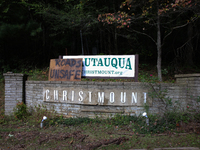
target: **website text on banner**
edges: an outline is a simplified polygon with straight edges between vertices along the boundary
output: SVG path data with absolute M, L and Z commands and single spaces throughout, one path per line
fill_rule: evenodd
M 82 58 L 83 65 L 82 72 L 82 76 L 85 77 L 135 77 L 135 55 L 93 55 L 86 55 L 82 56 L 63 56 L 63 59 L 73 59 Z

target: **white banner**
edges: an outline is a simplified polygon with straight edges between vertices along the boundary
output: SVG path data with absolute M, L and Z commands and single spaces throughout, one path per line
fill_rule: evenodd
M 135 77 L 135 55 L 85 55 L 81 56 L 63 56 L 63 59 L 71 59 L 82 58 L 83 65 L 82 76 L 87 77 Z

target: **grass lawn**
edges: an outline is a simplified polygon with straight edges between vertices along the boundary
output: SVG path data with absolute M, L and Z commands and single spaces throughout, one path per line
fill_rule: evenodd
M 84 122 L 79 124 L 73 125 L 67 125 L 56 123 L 50 126 L 45 126 L 44 128 L 40 128 L 40 124 L 32 121 L 28 119 L 23 121 L 17 120 L 9 117 L 14 120 L 8 120 L 4 123 L 0 125 L 0 148 L 3 149 L 103 149 L 109 150 L 118 149 L 140 149 L 145 148 L 149 149 L 167 147 L 200 147 L 200 134 L 193 132 L 179 132 L 175 129 L 172 131 L 167 131 L 163 133 L 155 134 L 149 134 L 151 133 L 144 134 L 134 133 L 133 128 L 128 125 L 120 126 L 110 125 L 107 123 L 100 123 L 92 122 L 88 123 Z

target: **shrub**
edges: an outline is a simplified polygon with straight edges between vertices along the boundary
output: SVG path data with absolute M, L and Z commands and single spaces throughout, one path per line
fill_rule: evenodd
M 14 108 L 14 114 L 15 118 L 19 119 L 20 120 L 27 118 L 29 115 L 29 113 L 28 113 L 26 105 L 22 102 L 18 102 L 16 105 L 16 108 Z

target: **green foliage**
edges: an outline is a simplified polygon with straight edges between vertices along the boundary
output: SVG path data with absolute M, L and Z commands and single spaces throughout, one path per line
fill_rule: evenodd
M 1 105 L 1 102 L 0 105 L 0 124 L 4 123 L 5 121 L 4 109 L 3 106 L 5 105 Z
M 154 24 L 150 23 L 152 19 L 142 18 L 144 17 L 138 19 L 142 21 L 131 21 L 130 26 L 128 30 L 120 29 L 116 29 L 116 25 L 114 24 L 105 25 L 97 21 L 98 14 L 105 14 L 105 12 L 117 12 L 120 10 L 127 13 L 132 16 L 131 13 L 138 14 L 144 13 L 141 11 L 148 8 L 149 14 L 153 13 L 157 13 L 157 10 L 149 7 L 145 1 L 137 1 L 137 5 L 133 5 L 129 8 L 130 3 L 124 6 L 133 10 L 121 9 L 118 7 L 122 1 L 112 1 L 114 2 L 88 0 L 74 1 L 75 0 L 61 1 L 56 0 L 54 1 L 26 1 L 28 0 L 19 1 L 15 0 L 11 1 L 6 1 L 4 0 L 0 2 L 1 13 L 0 38 L 0 50 L 1 54 L 0 61 L 4 60 L 3 67 L 3 72 L 9 71 L 16 72 L 12 70 L 21 68 L 21 64 L 32 67 L 45 65 L 49 65 L 49 59 L 56 58 L 60 55 L 65 55 L 65 48 L 68 48 L 68 55 L 79 55 L 80 44 L 76 44 L 80 39 L 80 29 L 83 33 L 83 39 L 84 51 L 91 54 L 92 47 L 96 46 L 98 49 L 100 54 L 140 54 L 140 60 L 146 64 L 151 63 L 155 60 L 156 54 L 155 47 L 152 42 L 145 37 L 138 34 L 133 34 L 133 31 L 138 31 L 144 34 L 148 34 L 155 38 L 155 32 L 157 27 L 153 29 Z M 163 48 L 164 54 L 167 50 L 167 55 L 162 56 L 164 61 L 171 62 L 174 56 L 172 47 L 176 48 L 186 41 L 188 40 L 182 37 L 189 37 L 180 35 L 186 35 L 187 29 L 173 31 L 173 33 L 182 38 L 175 38 L 180 42 L 174 42 L 174 38 L 167 38 L 166 44 L 167 49 L 163 43 Z M 172 28 L 171 26 L 174 22 L 177 26 L 179 22 L 185 22 L 185 17 L 179 17 L 179 20 L 175 19 L 170 20 L 175 16 L 169 17 L 170 21 L 169 26 L 167 25 L 166 19 L 161 19 L 164 25 L 161 29 L 165 35 L 169 33 Z M 169 69 L 163 69 L 162 73 L 168 75 Z M 145 15 L 149 18 L 152 18 L 148 15 Z M 155 7 L 158 5 L 153 5 L 151 6 Z M 147 28 L 150 24 L 151 28 Z M 133 24 L 137 22 L 136 26 Z M 193 55 L 197 57 L 198 59 L 198 55 Z M 196 53 L 195 49 L 193 52 Z M 162 37 L 163 40 L 166 39 Z M 134 19 L 135 17 L 130 18 Z
M 25 119 L 30 115 L 27 110 L 27 109 L 26 105 L 22 102 L 18 102 L 16 105 L 16 108 L 14 108 L 14 114 L 15 118 L 20 120 Z
M 158 77 L 153 74 L 150 73 L 146 71 L 141 70 L 139 73 L 138 80 L 141 82 L 155 83 L 159 82 Z M 143 64 L 139 67 L 143 68 L 149 66 L 147 64 Z
M 3 74 L 0 73 L 0 85 L 4 80 L 4 78 Z
M 46 123 L 46 121 L 53 119 L 51 118 L 56 118 L 58 116 L 56 112 L 53 108 L 49 110 L 49 109 L 46 108 L 46 106 L 40 105 L 36 106 L 32 107 L 34 108 L 30 107 L 29 109 L 31 114 L 29 118 L 29 120 L 30 124 L 39 125 L 41 122 L 43 118 L 43 116 L 46 116 L 47 118 L 47 120 L 45 120 L 45 125 Z
M 161 70 L 162 74 L 167 75 L 168 74 L 168 70 L 166 68 Z
M 176 126 L 176 124 L 181 122 L 188 123 L 190 119 L 191 121 L 193 117 L 191 116 L 194 116 L 188 113 L 181 112 L 175 111 L 169 111 L 171 112 L 166 112 L 165 115 L 164 115 L 167 121 L 170 122 L 174 123 Z
M 145 111 L 147 114 L 148 116 L 149 112 L 149 104 L 148 103 L 144 103 L 144 107 Z
M 155 116 L 151 115 L 150 116 L 148 115 L 150 121 L 149 122 L 148 130 L 153 133 L 157 133 L 166 131 L 177 128 L 176 127 L 176 125 L 182 123 L 182 122 L 187 123 L 191 120 L 194 119 L 190 113 L 187 113 L 183 111 L 185 109 L 181 108 L 179 101 L 172 102 L 172 98 L 171 98 L 167 96 L 168 90 L 166 89 L 161 89 L 160 86 L 159 82 L 156 81 L 154 77 L 150 76 L 147 76 L 147 73 L 145 77 L 145 81 L 148 81 L 148 83 L 145 83 L 145 87 L 148 87 L 149 89 L 148 95 L 153 99 L 156 99 L 163 103 L 165 106 L 163 111 L 165 111 L 164 116 L 159 118 Z M 145 133 L 146 131 L 143 126 L 140 125 L 141 129 L 142 129 L 141 132 Z M 147 113 L 148 111 L 148 105 L 145 104 L 144 107 L 146 111 Z M 158 87 L 159 89 L 158 91 L 155 87 Z M 198 119 L 198 115 L 193 115 L 196 116 Z M 164 72 L 167 73 L 169 72 Z
M 25 120 L 25 119 L 29 121 L 30 123 L 35 124 L 39 124 L 41 121 L 43 117 L 43 116 L 47 116 L 48 119 L 55 118 L 57 116 L 56 112 L 52 109 L 53 110 L 49 110 L 45 107 L 47 106 L 40 106 L 42 105 L 35 106 L 33 109 L 32 107 L 28 108 L 27 107 L 23 102 L 18 102 L 16 106 L 16 108 L 14 108 L 14 117 L 19 120 Z
M 3 81 L 4 79 L 2 75 L 0 73 L 0 125 L 2 122 L 3 124 L 5 120 L 4 107 L 4 98 L 3 100 L 5 93 L 4 95 L 5 88 L 4 90 L 4 85 Z
M 42 80 L 48 80 L 49 67 L 42 69 L 38 69 L 38 68 L 27 70 L 29 69 L 23 69 L 21 73 L 28 75 L 28 80 L 35 80 L 33 81 Z
M 92 119 L 84 118 L 85 120 L 80 124 L 72 123 L 76 125 L 68 125 L 62 124 L 56 122 L 55 124 L 48 127 L 48 118 L 43 129 L 39 128 L 39 124 L 37 125 L 30 124 L 28 120 L 23 121 L 11 120 L 5 124 L 0 125 L 1 137 L 0 135 L 1 148 L 6 149 L 10 148 L 19 149 L 19 143 L 23 143 L 23 147 L 30 149 L 55 149 L 62 145 L 68 149 L 74 149 L 75 146 L 80 145 L 88 148 L 89 145 L 91 149 L 104 149 L 108 150 L 119 149 L 150 149 L 168 147 L 198 147 L 200 143 L 199 136 L 198 134 L 190 133 L 173 133 L 177 131 L 166 126 L 169 124 L 162 124 L 166 121 L 155 115 L 149 115 L 150 121 L 150 125 L 146 127 L 145 121 L 145 117 L 138 117 L 134 116 L 130 117 L 126 116 L 115 116 L 122 121 L 132 119 L 127 125 L 113 125 L 108 121 L 102 120 L 98 123 L 92 122 L 98 118 Z M 65 119 L 61 116 L 55 116 L 59 119 L 62 120 Z M 117 143 L 111 141 L 115 139 L 121 140 Z M 107 142 L 102 146 L 99 142 Z M 158 133 L 162 133 L 163 130 L 165 134 L 156 134 Z M 76 121 L 80 119 L 72 118 Z M 164 122 L 158 121 L 160 120 Z
M 110 129 L 114 128 L 119 130 L 124 129 L 129 131 L 134 134 L 152 134 L 161 133 L 169 131 L 177 131 L 175 130 L 177 126 L 178 125 L 182 123 L 188 123 L 191 121 L 198 121 L 200 117 L 200 113 L 198 113 L 194 114 L 181 112 L 177 110 L 177 111 L 171 110 L 173 111 L 168 111 L 161 116 L 160 115 L 152 114 L 148 113 L 149 125 L 147 125 L 146 121 L 146 117 L 140 116 L 142 115 L 137 116 L 133 116 L 120 114 L 116 114 L 116 115 L 106 119 L 102 119 L 98 117 L 92 119 L 92 118 L 85 117 L 71 118 L 65 118 L 62 116 L 58 116 L 52 107 L 52 110 L 48 110 L 45 106 L 39 106 L 41 105 L 35 106 L 33 109 L 29 108 L 29 113 L 27 110 L 26 105 L 22 103 L 18 103 L 15 110 L 14 115 L 14 117 L 18 120 L 26 121 L 29 125 L 39 126 L 40 123 L 43 117 L 43 116 L 47 116 L 48 119 L 44 122 L 44 127 L 46 128 L 60 125 L 67 126 L 84 126 L 85 129 L 86 127 L 91 125 L 98 126 L 103 126 L 110 130 Z M 4 119 L 2 123 L 10 122 L 4 118 L 2 118 Z M 12 119 L 10 118 L 10 120 L 14 120 Z M 15 124 L 17 123 L 12 122 Z
M 61 124 L 68 126 L 75 125 L 85 124 L 94 123 L 101 123 L 101 122 L 98 118 L 96 119 L 91 119 L 86 117 L 80 118 L 82 117 L 74 118 L 64 118 L 61 116 L 59 117 L 53 118 L 48 120 L 47 123 L 48 125 L 52 125 Z
M 139 74 L 139 80 L 144 83 L 144 86 L 148 88 L 149 92 L 148 90 L 148 96 L 149 96 L 153 99 L 160 99 L 158 100 L 165 104 L 165 109 L 170 109 L 171 106 L 173 106 L 172 100 L 171 98 L 167 96 L 168 90 L 166 89 L 160 89 L 160 82 L 157 77 L 152 74 L 146 73 L 142 72 L 144 73 Z M 159 90 L 155 89 L 158 88 L 159 88 Z M 147 107 L 144 108 L 147 109 Z
M 99 119 L 98 117 L 93 119 L 85 117 L 83 118 L 80 117 L 76 118 L 65 118 L 61 116 L 50 119 L 46 122 L 46 126 L 52 126 L 61 124 L 65 126 L 75 126 L 83 124 L 90 125 L 88 124 L 93 124 L 95 123 L 98 127 L 98 124 L 103 124 L 108 128 L 110 128 L 115 127 L 120 128 L 124 127 L 138 134 L 161 133 L 168 131 L 174 130 L 176 128 L 177 124 L 182 122 L 187 123 L 191 119 L 191 115 L 190 114 L 186 114 L 174 112 L 167 112 L 163 116 L 155 115 L 151 115 L 153 114 L 148 115 L 149 121 L 149 125 L 146 124 L 146 117 L 140 116 L 133 116 L 117 114 L 111 118 L 103 119 Z
M 132 122 L 133 118 L 132 116 L 128 116 L 117 114 L 113 117 L 111 118 L 109 118 L 106 120 L 107 124 L 116 125 L 114 126 L 121 125 L 128 125 L 130 122 L 131 120 Z
M 200 96 L 198 96 L 196 101 L 199 102 L 200 102 Z

